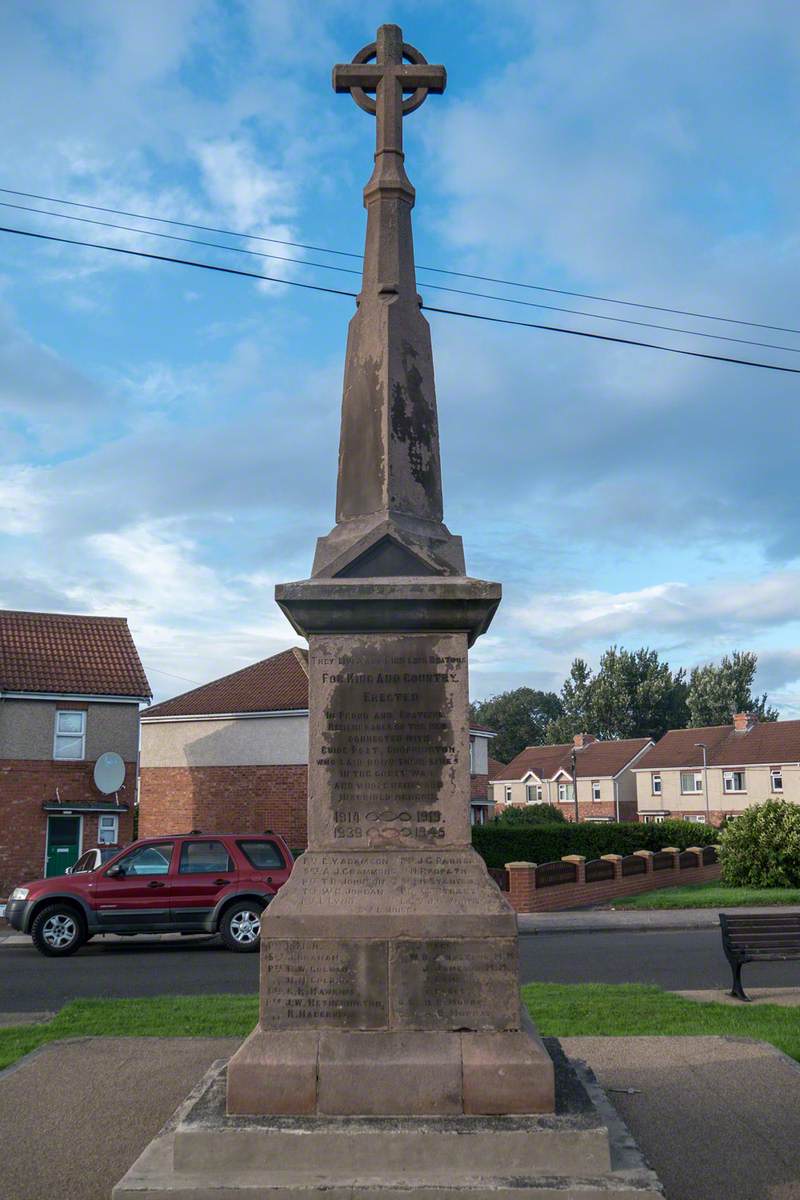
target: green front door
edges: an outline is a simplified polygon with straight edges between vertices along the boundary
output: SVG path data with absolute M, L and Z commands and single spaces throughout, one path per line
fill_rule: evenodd
M 77 816 L 50 815 L 48 819 L 46 877 L 62 875 L 79 858 L 80 848 L 80 826 L 81 818 Z

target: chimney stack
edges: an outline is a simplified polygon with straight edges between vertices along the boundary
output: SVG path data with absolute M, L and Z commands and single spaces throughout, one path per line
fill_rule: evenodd
M 752 713 L 736 713 L 733 718 L 734 731 L 738 733 L 747 733 L 757 724 L 758 720 L 757 715 Z
M 578 733 L 573 736 L 573 745 L 575 749 L 582 749 L 592 743 L 596 742 L 597 738 L 593 735 L 586 733 Z

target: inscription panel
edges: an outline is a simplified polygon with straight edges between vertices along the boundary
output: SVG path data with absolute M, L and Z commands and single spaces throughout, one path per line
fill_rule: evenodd
M 287 912 L 326 915 L 333 913 L 401 915 L 411 912 L 428 914 L 500 913 L 507 911 L 502 896 L 488 877 L 483 861 L 473 850 L 454 850 L 439 853 L 378 850 L 363 853 L 355 852 L 308 851 L 297 860 L 290 879 L 269 907 L 268 918 Z
M 380 1029 L 388 1026 L 388 945 L 386 941 L 351 941 L 340 939 L 280 939 L 268 938 L 261 943 L 261 1023 L 264 1028 L 304 1028 L 308 1026 L 361 1029 Z
M 517 944 L 515 937 L 487 940 L 474 939 L 452 940 L 439 939 L 393 942 L 390 949 L 389 972 L 392 1026 L 396 1028 L 450 1030 L 487 1030 L 518 1029 L 520 1025 L 520 1007 Z
M 469 842 L 468 684 L 466 635 L 379 635 L 311 636 L 309 650 L 310 708 L 310 764 L 309 841 L 311 848 L 366 849 L 434 848 Z

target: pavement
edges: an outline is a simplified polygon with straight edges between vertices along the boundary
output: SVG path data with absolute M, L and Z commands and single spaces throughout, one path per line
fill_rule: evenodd
M 661 1178 L 671 1200 L 800 1200 L 800 1068 L 771 1046 L 751 1040 L 713 1037 L 641 1037 L 633 1038 L 572 1038 L 562 1041 L 567 1054 L 588 1063 L 629 1126 L 648 1161 Z M 0 1075 L 0 1196 L 12 1200 L 39 1200 L 50 1195 L 63 1200 L 108 1200 L 111 1189 L 216 1058 L 227 1057 L 237 1048 L 236 1039 L 98 1038 L 51 1042 Z
M 767 1043 L 726 1037 L 625 1037 L 621 1038 L 568 1038 L 561 1041 L 568 1056 L 586 1060 L 630 1129 L 649 1163 L 662 1181 L 668 1200 L 800 1200 L 800 1066 Z
M 739 907 L 727 910 L 721 908 L 653 910 L 589 909 L 546 913 L 518 914 L 519 934 L 535 934 L 600 931 L 604 932 L 623 931 L 685 930 L 719 928 L 719 911 L 731 911 L 738 915 L 753 914 L 800 914 L 800 906 L 781 906 Z

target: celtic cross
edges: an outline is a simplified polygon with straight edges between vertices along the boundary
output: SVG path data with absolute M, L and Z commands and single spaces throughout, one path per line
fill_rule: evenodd
M 376 156 L 388 152 L 402 154 L 402 118 L 422 105 L 429 92 L 441 94 L 446 87 L 446 72 L 442 65 L 429 65 L 423 55 L 411 45 L 403 42 L 401 29 L 395 25 L 383 25 L 378 29 L 376 41 L 364 47 L 350 63 L 334 66 L 333 85 L 337 93 L 350 92 L 360 108 L 376 116 Z M 403 93 L 411 93 L 406 99 Z

